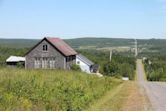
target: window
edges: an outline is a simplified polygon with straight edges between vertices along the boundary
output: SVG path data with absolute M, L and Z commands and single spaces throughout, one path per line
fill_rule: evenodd
M 55 68 L 55 58 L 50 58 L 49 65 L 50 69 L 51 69 Z
M 40 58 L 35 58 L 34 66 L 36 70 L 37 69 L 40 68 L 40 64 L 41 64 Z
M 48 68 L 48 59 L 45 57 L 43 57 L 42 60 L 42 68 L 46 68 L 44 69 Z
M 43 51 L 47 51 L 48 50 L 48 46 L 47 45 L 43 45 Z
M 68 56 L 67 58 L 66 56 L 66 61 L 68 62 L 72 61 L 72 56 Z
M 76 56 L 72 56 L 72 60 L 74 60 Z
M 80 61 L 77 61 L 77 64 L 80 64 Z
M 70 61 L 69 60 L 69 57 L 66 57 L 66 62 Z

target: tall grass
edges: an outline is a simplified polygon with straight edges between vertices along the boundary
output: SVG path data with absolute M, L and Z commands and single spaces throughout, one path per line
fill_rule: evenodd
M 15 69 L 11 69 L 3 68 L 1 69 L 0 70 L 0 111 L 5 111 L 3 110 L 12 111 L 80 111 L 85 109 L 97 99 L 104 95 L 107 91 L 121 83 L 121 81 L 115 79 L 107 78 L 108 77 L 99 78 L 93 75 L 89 75 L 78 72 L 67 71 L 55 70 L 31 70 Z

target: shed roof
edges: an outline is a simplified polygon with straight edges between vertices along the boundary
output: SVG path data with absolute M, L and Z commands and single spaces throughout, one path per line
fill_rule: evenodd
M 78 58 L 88 65 L 93 65 L 94 63 L 90 60 L 81 54 L 78 54 L 76 57 Z
M 15 56 L 11 56 L 5 61 L 8 62 L 24 62 L 25 61 L 25 57 Z

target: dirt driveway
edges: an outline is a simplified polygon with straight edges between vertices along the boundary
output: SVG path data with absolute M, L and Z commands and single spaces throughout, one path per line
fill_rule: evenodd
M 144 92 L 145 92 L 148 97 L 153 110 L 156 111 L 166 111 L 166 83 L 164 82 L 147 82 L 145 78 L 145 74 L 143 65 L 141 60 L 139 60 L 141 59 L 137 60 L 137 77 L 138 83 L 141 88 L 145 90 Z

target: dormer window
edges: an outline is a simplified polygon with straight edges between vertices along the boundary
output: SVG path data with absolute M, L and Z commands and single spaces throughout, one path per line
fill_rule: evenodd
M 43 51 L 47 51 L 48 50 L 48 46 L 47 45 L 43 45 Z

